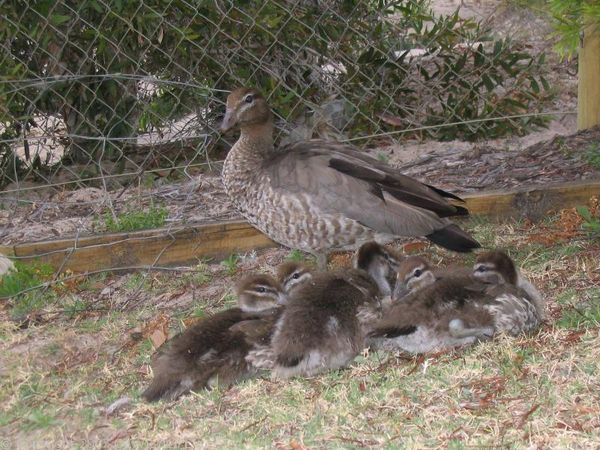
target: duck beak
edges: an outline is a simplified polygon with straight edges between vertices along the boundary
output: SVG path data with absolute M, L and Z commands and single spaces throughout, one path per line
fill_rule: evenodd
M 286 304 L 288 299 L 287 295 L 283 293 L 279 293 L 277 301 L 278 305 L 284 305 Z
M 397 281 L 395 285 L 394 290 L 392 294 L 392 300 L 395 301 L 401 300 L 404 297 L 409 293 L 409 291 L 405 284 L 401 282 Z
M 236 124 L 237 118 L 234 110 L 228 108 L 227 110 L 226 108 L 226 113 L 222 123 L 221 122 L 220 131 L 222 133 L 226 133 L 232 129 Z

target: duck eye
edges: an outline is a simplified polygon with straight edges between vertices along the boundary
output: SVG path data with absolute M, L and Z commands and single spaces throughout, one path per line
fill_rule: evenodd
M 420 277 L 422 274 L 422 270 L 420 269 L 416 269 L 413 273 L 414 276 L 416 277 Z
M 266 292 L 266 288 L 262 286 L 258 286 L 260 287 L 257 287 L 256 291 L 260 293 L 262 293 Z
M 296 272 L 296 274 L 295 272 L 292 276 L 293 279 L 297 279 L 300 278 L 300 274 Z
M 477 272 L 483 272 L 487 271 L 487 267 L 483 266 L 478 266 L 476 269 Z
M 253 95 L 251 94 L 249 94 L 245 96 L 244 101 L 247 103 L 252 103 L 254 99 Z

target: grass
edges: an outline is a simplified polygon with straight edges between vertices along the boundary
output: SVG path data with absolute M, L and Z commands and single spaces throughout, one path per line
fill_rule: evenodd
M 238 269 L 238 263 L 240 262 L 240 258 L 239 255 L 235 254 L 231 254 L 225 259 L 220 263 L 227 269 L 227 274 L 232 275 L 236 273 Z
M 583 219 L 582 228 L 589 231 L 593 233 L 600 233 L 600 218 L 594 217 L 591 213 L 588 207 L 584 206 L 580 206 L 576 208 L 578 212 Z
M 168 216 L 167 208 L 153 205 L 146 211 L 132 211 L 122 213 L 115 217 L 108 213 L 103 216 L 104 228 L 110 232 L 123 232 L 147 229 L 160 228 L 164 225 Z
M 273 264 L 292 255 L 286 250 L 271 250 L 267 257 L 226 264 L 205 264 L 198 268 L 199 284 L 192 279 L 196 274 L 152 274 L 145 282 L 137 275 L 112 275 L 97 282 L 78 284 L 76 292 L 52 292 L 57 301 L 45 306 L 49 319 L 25 330 L 16 328 L 4 309 L 0 326 L 0 403 L 0 432 L 8 447 L 89 448 L 176 448 L 192 445 L 205 448 L 546 448 L 595 448 L 600 437 L 600 402 L 597 375 L 600 370 L 600 277 L 595 269 L 598 259 L 598 239 L 560 240 L 545 246 L 530 239 L 539 230 L 518 222 L 495 223 L 479 220 L 462 223 L 487 245 L 506 248 L 548 300 L 548 323 L 534 333 L 516 338 L 501 337 L 468 349 L 416 356 L 370 353 L 360 357 L 347 369 L 307 379 L 273 381 L 262 378 L 247 380 L 227 390 L 202 391 L 173 403 L 144 404 L 138 397 L 151 378 L 148 367 L 153 350 L 146 327 L 161 314 L 167 317 L 171 336 L 191 320 L 236 304 L 230 288 L 243 272 L 266 270 L 265 260 Z M 433 261 L 468 263 L 473 259 L 430 247 L 427 251 Z M 132 311 L 119 311 L 118 303 L 139 290 L 140 283 L 149 283 Z M 132 401 L 110 416 L 104 408 L 125 395 Z M 111 296 L 99 296 L 105 285 L 115 288 Z M 107 309 L 80 312 L 90 306 Z M 132 339 L 135 329 L 142 338 Z
M 50 265 L 38 263 L 33 263 L 27 264 L 19 261 L 15 261 L 15 270 L 8 273 L 0 277 L 0 298 L 10 297 L 18 294 L 24 290 L 41 284 L 51 279 L 54 272 Z

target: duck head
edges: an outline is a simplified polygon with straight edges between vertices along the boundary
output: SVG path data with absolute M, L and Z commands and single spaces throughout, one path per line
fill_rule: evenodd
M 281 283 L 283 291 L 287 297 L 299 286 L 304 284 L 312 279 L 312 273 L 309 267 L 301 263 L 289 261 L 291 262 L 286 262 L 280 265 L 277 270 L 277 280 Z
M 495 250 L 479 254 L 473 267 L 473 276 L 486 283 L 493 284 L 501 284 L 505 283 L 517 286 L 518 280 L 518 273 L 515 264 L 509 256 L 504 252 Z
M 389 277 L 398 271 L 400 262 L 404 259 L 402 256 L 395 253 L 378 243 L 372 241 L 364 244 L 358 249 L 353 258 L 353 267 L 366 271 L 373 279 L 377 283 L 380 293 L 385 296 L 391 295 L 393 280 L 390 282 Z
M 242 129 L 271 123 L 271 112 L 266 100 L 258 90 L 251 88 L 238 88 L 230 93 L 226 102 L 226 113 L 220 128 L 221 132 L 225 133 L 238 126 Z
M 278 306 L 285 303 L 286 296 L 283 291 L 281 284 L 271 276 L 259 274 L 246 277 L 239 281 L 235 289 L 238 299 L 238 304 L 239 308 L 246 312 L 261 312 Z
M 396 283 L 392 297 L 395 300 L 399 300 L 410 293 L 421 289 L 434 283 L 436 279 L 431 266 L 427 260 L 419 256 L 411 256 L 404 259 L 399 265 Z

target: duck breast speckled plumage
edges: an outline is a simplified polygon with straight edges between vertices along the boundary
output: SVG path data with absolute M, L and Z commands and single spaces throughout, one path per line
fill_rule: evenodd
M 222 176 L 226 191 L 237 208 L 248 221 L 277 242 L 292 248 L 296 248 L 318 255 L 320 267 L 327 252 L 334 249 L 352 249 L 369 240 L 388 241 L 397 236 L 424 236 L 440 246 L 456 251 L 469 251 L 480 246 L 475 240 L 446 217 L 469 214 L 466 208 L 449 203 L 449 199 L 460 201 L 456 196 L 398 173 L 390 167 L 346 144 L 319 140 L 304 141 L 281 148 L 274 147 L 272 114 L 264 97 L 255 89 L 239 88 L 228 96 L 226 113 L 221 129 L 227 131 L 238 125 L 242 133 L 225 160 Z

